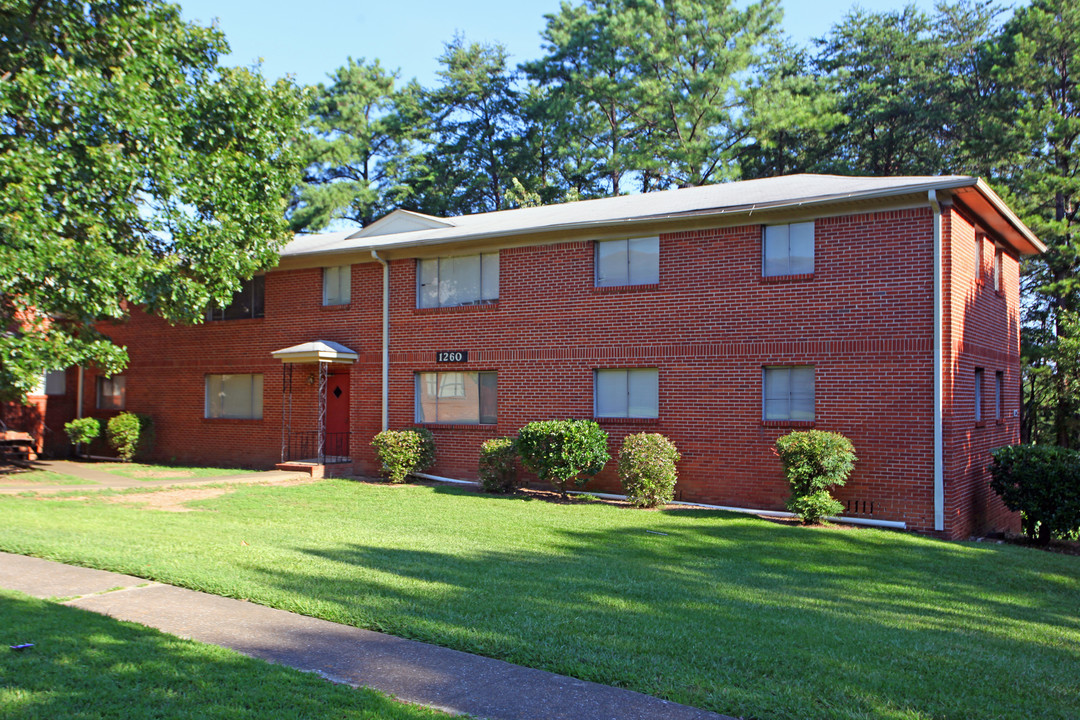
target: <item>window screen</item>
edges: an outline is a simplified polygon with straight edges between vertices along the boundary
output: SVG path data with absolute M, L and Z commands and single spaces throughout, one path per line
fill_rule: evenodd
M 775 276 L 809 274 L 814 272 L 814 222 L 784 225 L 766 226 L 764 230 L 763 247 L 763 276 Z
M 597 287 L 654 284 L 659 282 L 659 236 L 596 242 L 595 261 L 596 272 L 595 283 Z
M 205 418 L 261 419 L 263 415 L 263 376 L 259 374 L 206 375 Z
M 783 367 L 765 367 L 763 374 L 763 419 L 770 420 L 811 421 L 815 420 L 815 378 L 813 366 L 785 366 Z
M 421 423 L 497 424 L 497 372 L 432 372 L 415 374 L 415 421 Z
M 654 368 L 634 368 L 632 369 L 601 369 L 594 372 L 594 412 L 596 417 L 627 418 L 658 418 L 658 370 Z

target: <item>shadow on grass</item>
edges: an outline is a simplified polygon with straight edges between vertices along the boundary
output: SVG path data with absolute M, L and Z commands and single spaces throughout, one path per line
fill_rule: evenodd
M 941 542 L 896 533 L 778 527 L 752 517 L 679 509 L 638 524 L 603 530 L 553 530 L 556 540 L 532 550 L 437 551 L 357 545 L 298 548 L 318 562 L 319 569 L 259 568 L 269 586 L 326 603 L 343 622 L 372 607 L 385 631 L 658 696 L 727 714 L 768 717 L 1078 717 L 1080 689 L 1074 670 L 1080 660 L 1080 581 L 1073 560 L 1028 563 L 1024 551 Z M 522 498 L 491 498 L 492 502 L 523 502 Z
M 221 718 L 227 720 L 317 718 L 325 717 L 412 720 L 442 718 L 447 716 L 426 709 L 407 706 L 371 691 L 332 685 L 314 676 L 256 660 L 217 647 L 198 644 L 130 623 L 0 590 L 0 643 L 34 642 L 34 647 L 15 653 L 4 647 L 0 653 L 0 715 L 6 718 Z

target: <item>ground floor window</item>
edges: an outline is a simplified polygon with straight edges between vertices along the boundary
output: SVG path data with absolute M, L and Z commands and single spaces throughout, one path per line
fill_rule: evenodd
M 597 369 L 594 375 L 594 417 L 607 418 L 658 418 L 658 368 L 621 368 L 619 369 Z
M 124 410 L 126 403 L 126 381 L 123 376 L 109 378 L 97 377 L 97 408 L 107 410 Z
M 789 421 L 807 422 L 815 420 L 815 374 L 813 366 L 777 366 L 763 368 L 763 419 L 767 421 Z
M 263 374 L 219 374 L 205 376 L 205 418 L 262 419 L 263 413 Z
M 415 418 L 418 423 L 496 424 L 497 420 L 497 372 L 426 372 L 415 374 Z

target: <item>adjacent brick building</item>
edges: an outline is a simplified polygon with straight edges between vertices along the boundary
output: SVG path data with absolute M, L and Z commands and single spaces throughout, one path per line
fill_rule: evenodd
M 1019 257 L 1045 249 L 983 182 L 971 177 L 866 178 L 802 175 L 445 219 L 398 211 L 359 232 L 299 237 L 283 250 L 279 265 L 247 285 L 234 303 L 197 327 L 174 327 L 138 312 L 108 333 L 130 353 L 131 364 L 120 378 L 104 379 L 85 371 L 81 403 L 72 401 L 75 371 L 69 371 L 67 408 L 105 417 L 122 408 L 151 415 L 156 423 L 155 455 L 163 460 L 264 465 L 318 455 L 321 425 L 323 458 L 363 475 L 378 473 L 369 439 L 386 423 L 393 429 L 422 424 L 433 430 L 438 448 L 434 476 L 475 479 L 479 444 L 537 419 L 595 417 L 609 433 L 613 456 L 625 434 L 646 430 L 667 434 L 682 451 L 678 497 L 689 501 L 757 509 L 782 509 L 788 489 L 772 444 L 780 434 L 808 426 L 843 433 L 854 442 L 859 459 L 849 483 L 837 492 L 851 516 L 954 537 L 1017 524 L 987 487 L 988 450 L 1019 440 Z M 612 462 L 590 487 L 618 493 Z

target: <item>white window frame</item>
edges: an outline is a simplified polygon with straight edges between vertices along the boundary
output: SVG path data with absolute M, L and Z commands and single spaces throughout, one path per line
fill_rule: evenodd
M 646 236 L 633 238 L 599 241 L 594 244 L 594 282 L 596 287 L 612 287 L 659 284 L 659 276 L 660 236 Z M 608 251 L 623 255 L 624 260 L 615 259 L 609 263 L 610 267 L 605 272 L 602 257 Z
M 657 419 L 659 415 L 659 368 L 609 368 L 595 369 L 593 373 L 593 393 L 594 405 L 593 412 L 595 418 L 640 419 Z M 625 396 L 624 408 L 615 410 L 602 408 L 600 385 L 602 381 L 619 384 L 620 380 Z M 638 393 L 647 386 L 652 396 L 643 400 L 640 396 L 635 398 L 635 385 Z M 638 407 L 650 407 L 644 412 L 634 412 L 635 401 Z M 637 382 L 631 382 L 636 378 Z
M 498 373 L 494 371 L 422 371 L 414 373 L 414 421 L 419 424 L 470 425 L 498 425 Z M 440 420 L 438 407 L 440 400 L 459 400 L 467 397 L 466 378 L 469 374 L 476 376 L 476 411 L 475 418 L 457 418 Z M 435 400 L 435 418 L 423 418 L 421 394 L 422 388 Z M 483 415 L 484 401 L 491 389 L 495 394 L 494 401 L 495 411 L 494 415 Z M 485 378 L 492 382 L 485 386 Z
M 425 309 L 429 308 L 452 307 L 486 304 L 496 302 L 499 297 L 499 252 L 423 259 L 417 259 L 416 270 L 416 307 Z M 475 259 L 480 273 L 474 278 L 477 289 L 475 298 L 471 295 L 455 300 L 447 297 L 452 292 L 452 288 L 448 288 L 446 276 L 452 266 Z
M 97 376 L 96 387 L 96 408 L 104 410 L 124 410 L 126 406 L 126 376 L 119 375 L 111 377 Z M 111 400 L 106 403 L 105 398 L 115 398 L 119 396 L 119 401 Z
M 761 236 L 761 267 L 762 277 L 780 277 L 813 274 L 815 270 L 816 250 L 816 230 L 814 221 L 763 226 Z M 792 233 L 799 233 L 805 243 L 807 230 L 809 234 L 809 264 L 800 266 L 792 262 Z M 774 258 L 775 263 L 784 260 L 782 268 L 769 270 L 770 248 L 775 248 L 777 253 Z
M 209 373 L 204 376 L 204 419 L 228 419 L 259 420 L 263 419 L 263 373 Z M 223 383 L 225 378 L 241 378 L 248 377 L 251 383 L 250 394 L 251 402 L 246 412 L 226 412 L 224 402 L 220 403 L 215 415 L 213 404 L 211 400 L 211 387 L 213 378 L 220 378 Z M 225 390 L 219 390 L 222 395 Z
M 766 422 L 788 422 L 811 423 L 816 421 L 816 369 L 814 365 L 798 364 L 800 365 L 771 365 L 762 367 L 762 419 Z M 805 402 L 807 395 L 805 391 L 797 393 L 792 388 L 792 378 L 795 370 L 799 370 L 801 375 L 806 375 L 808 370 L 811 383 L 809 395 L 809 417 L 795 417 L 794 405 L 800 395 Z M 778 394 L 773 396 L 769 396 L 770 373 L 787 373 L 787 392 L 782 395 Z M 782 400 L 787 402 L 787 412 L 781 415 L 770 416 L 769 403 Z M 773 378 L 780 379 L 778 374 Z
M 343 305 L 349 304 L 351 299 L 351 265 L 342 265 L 338 266 L 323 267 L 323 298 L 322 302 L 324 306 Z

